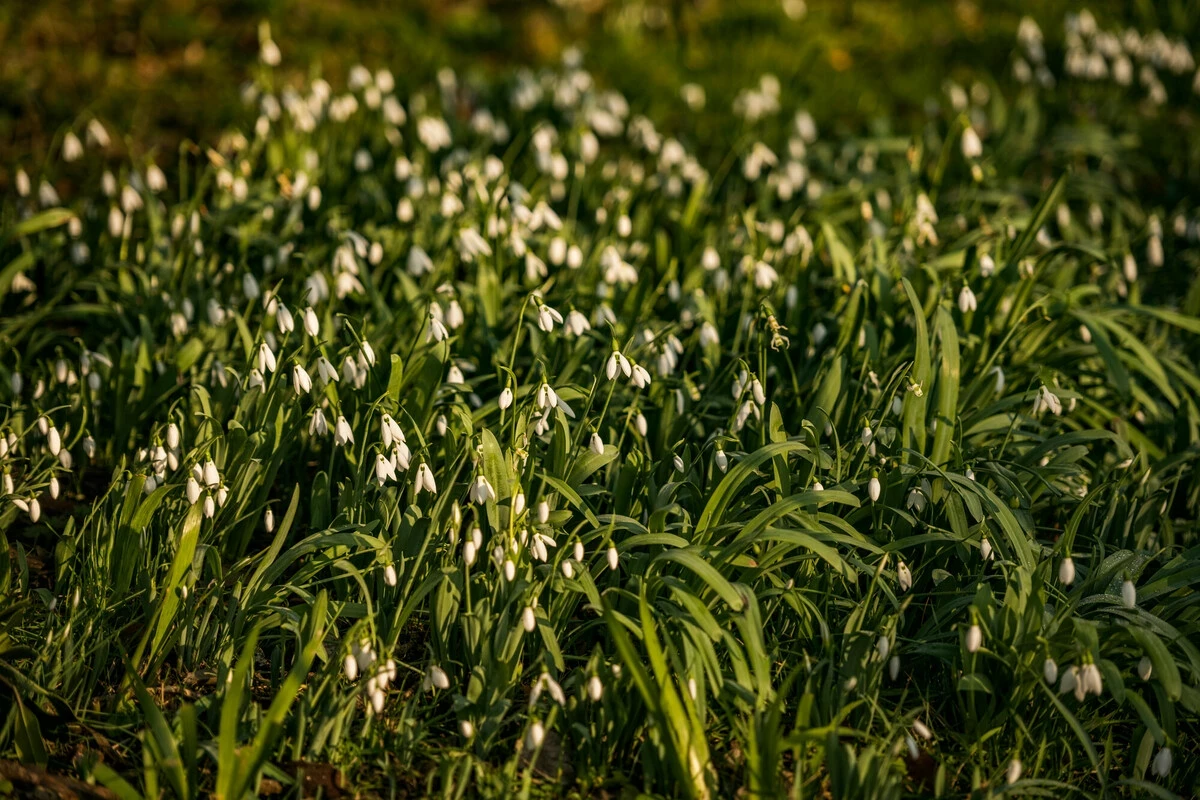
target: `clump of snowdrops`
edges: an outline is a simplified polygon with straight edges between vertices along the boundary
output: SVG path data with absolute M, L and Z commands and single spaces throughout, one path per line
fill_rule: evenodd
M 30 763 L 66 764 L 125 794 L 242 797 L 295 761 L 330 762 L 383 793 L 410 774 L 427 791 L 561 791 L 624 783 L 687 797 L 808 795 L 827 785 L 837 797 L 1078 789 L 1122 794 L 1194 785 L 1200 658 L 1196 645 L 1197 394 L 1196 209 L 1142 205 L 1138 166 L 1039 145 L 1070 118 L 1073 86 L 1090 93 L 1111 74 L 1116 105 L 1191 103 L 1189 46 L 1151 35 L 1107 33 L 1082 14 L 1068 19 L 1061 71 L 1034 23 L 1022 21 L 1009 81 L 948 86 L 912 138 L 831 138 L 775 76 L 758 76 L 733 104 L 745 147 L 716 159 L 595 80 L 572 51 L 558 69 L 521 72 L 497 84 L 467 84 L 447 69 L 433 87 L 401 87 L 391 72 L 355 67 L 343 83 L 272 89 L 281 50 L 263 29 L 261 79 L 245 87 L 246 127 L 170 161 L 108 159 L 111 135 L 97 119 L 64 134 L 44 173 L 20 171 L 3 211 L 0 343 L 0 695 L 6 698 L 0 749 Z M 703 88 L 687 85 L 680 107 L 703 107 Z

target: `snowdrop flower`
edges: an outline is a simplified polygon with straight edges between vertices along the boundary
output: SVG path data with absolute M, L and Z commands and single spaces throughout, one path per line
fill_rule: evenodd
M 912 724 L 912 730 L 920 738 L 928 740 L 932 738 L 933 734 L 929 727 L 919 719 L 915 719 Z
M 1121 591 L 1122 602 L 1124 606 L 1131 609 L 1136 607 L 1136 601 L 1137 595 L 1135 586 L 1131 580 L 1125 579 L 1122 584 Z
M 534 631 L 537 625 L 535 614 L 533 608 L 527 605 L 522 612 L 522 624 L 524 629 L 528 634 Z
M 984 254 L 980 259 L 980 272 L 982 277 L 987 278 L 991 276 L 995 270 L 995 264 L 994 260 L 990 254 Z
M 1144 681 L 1148 681 L 1152 675 L 1153 669 L 1152 661 L 1147 656 L 1143 656 L 1139 661 L 1137 668 L 1138 676 Z
M 541 722 L 535 720 L 531 725 L 525 738 L 526 747 L 530 750 L 537 750 L 543 743 L 545 734 L 545 730 Z
M 390 415 L 385 413 L 381 419 L 381 437 L 384 449 L 390 448 L 393 442 L 405 442 L 405 437 L 401 428 Z
M 614 349 L 611 354 L 606 364 L 606 374 L 609 380 L 614 380 L 619 372 L 623 373 L 627 378 L 631 376 L 631 365 L 627 358 L 618 350 Z
M 602 439 L 597 432 L 593 432 L 590 437 L 589 444 L 589 449 L 597 455 L 603 455 L 604 451 L 604 444 Z
M 444 670 L 439 665 L 431 665 L 424 680 L 424 685 L 425 691 L 429 691 L 433 688 L 440 690 L 444 690 L 448 689 L 450 685 L 448 677 Z
M 295 392 L 298 396 L 308 393 L 312 387 L 312 381 L 306 370 L 301 365 L 297 364 L 293 368 L 293 381 Z
M 994 556 L 993 548 L 988 538 L 986 536 L 981 539 L 980 548 L 981 557 L 985 561 L 992 560 Z
M 511 388 L 506 387 L 501 393 L 498 399 L 498 405 L 501 410 L 505 410 L 512 405 L 514 398 Z
M 872 502 L 877 502 L 881 494 L 881 485 L 879 479 L 873 476 L 868 483 L 868 495 Z
M 309 432 L 310 436 L 323 436 L 327 435 L 329 428 L 323 411 L 318 406 L 314 411 L 309 424 Z
M 396 469 L 392 462 L 383 455 L 379 453 L 376 458 L 375 469 L 375 477 L 378 484 L 382 486 L 389 480 L 396 481 Z
M 82 157 L 84 152 L 82 143 L 76 134 L 72 132 L 68 132 L 64 137 L 62 144 L 62 156 L 64 161 L 69 162 L 73 162 Z
M 563 317 L 558 311 L 544 304 L 539 304 L 538 309 L 538 325 L 543 331 L 548 333 L 552 331 L 556 322 L 560 324 L 563 322 Z
M 966 648 L 969 653 L 975 653 L 981 648 L 983 637 L 981 627 L 977 624 L 972 624 L 969 629 L 966 636 Z
M 481 474 L 476 479 L 469 491 L 469 499 L 477 504 L 482 505 L 489 501 L 493 501 L 497 498 L 494 488 L 485 476 Z
M 651 383 L 651 377 L 647 370 L 635 363 L 632 368 L 632 373 L 630 377 L 631 383 L 638 388 L 644 388 Z
M 214 499 L 210 493 L 204 496 L 203 513 L 205 518 L 210 519 L 215 515 L 216 508 Z
M 1044 383 L 1040 388 L 1035 399 L 1033 409 L 1033 414 L 1036 415 L 1040 414 L 1047 410 L 1058 416 L 1062 414 L 1062 405 L 1060 399 L 1054 394 L 1050 390 Z
M 289 333 L 293 331 L 295 326 L 293 316 L 289 309 L 280 301 L 276 301 L 276 315 L 277 327 L 281 335 Z
M 334 440 L 335 446 L 341 446 L 354 443 L 354 438 L 352 429 L 344 415 L 339 415 L 336 421 L 335 426 Z
M 331 382 L 338 382 L 339 378 L 337 371 L 325 356 L 320 356 L 317 361 L 318 378 L 323 386 Z
M 417 469 L 415 495 L 419 496 L 422 491 L 427 491 L 432 494 L 436 494 L 437 488 L 433 473 L 426 462 L 422 462 Z
M 904 561 L 899 561 L 897 565 L 897 574 L 899 585 L 902 591 L 908 591 L 912 585 L 912 575 L 910 570 Z
M 434 341 L 439 342 L 445 341 L 449 337 L 449 333 L 443 322 L 436 316 L 432 313 L 429 314 L 429 328 L 426 338 L 426 342 Z
M 876 649 L 881 661 L 887 661 L 890 648 L 890 641 L 886 635 L 881 635 L 877 638 Z
M 719 470 L 723 473 L 727 471 L 728 465 L 728 457 L 723 449 L 718 448 L 715 454 L 715 463 Z
M 1020 779 L 1023 769 L 1022 763 L 1018 758 L 1013 758 L 1008 765 L 1006 772 L 1006 782 L 1009 786 L 1015 783 Z
M 573 309 L 569 312 L 564 326 L 567 331 L 573 335 L 579 336 L 592 328 L 588 321 L 587 317 L 578 311 Z
M 316 337 L 319 333 L 319 321 L 315 311 L 311 306 L 304 308 L 303 315 L 303 322 L 306 333 L 311 337 Z
M 220 476 L 217 468 L 215 464 L 212 460 L 208 460 L 203 467 L 203 481 L 208 488 L 216 488 L 220 483 Z
M 962 134 L 961 147 L 964 158 L 971 160 L 979 158 L 982 154 L 982 142 L 977 132 L 971 126 L 967 126 Z
M 199 500 L 201 493 L 201 486 L 194 476 L 190 476 L 186 484 L 186 495 L 190 505 L 194 505 Z
M 493 253 L 490 245 L 474 228 L 463 228 L 458 232 L 457 243 L 460 255 L 464 261 L 470 262 L 479 256 L 489 256 Z
M 1053 658 L 1045 658 L 1043 665 L 1043 677 L 1048 684 L 1054 684 L 1058 676 L 1058 667 Z
M 958 306 L 963 314 L 976 310 L 977 306 L 977 302 L 976 297 L 968 285 L 964 285 L 961 290 L 958 297 Z
M 1156 777 L 1162 779 L 1168 776 L 1172 767 L 1173 761 L 1172 750 L 1168 747 L 1162 747 L 1156 755 L 1152 763 L 1152 774 Z
M 257 368 L 260 373 L 275 372 L 277 368 L 277 364 L 275 355 L 270 346 L 264 341 L 259 348 L 257 360 Z
M 420 246 L 414 246 L 409 252 L 406 265 L 408 272 L 415 277 L 434 272 L 434 265 L 429 255 Z
M 1058 578 L 1061 583 L 1066 586 L 1070 586 L 1074 582 L 1076 574 L 1075 566 L 1072 558 L 1068 555 L 1060 563 L 1058 571 Z

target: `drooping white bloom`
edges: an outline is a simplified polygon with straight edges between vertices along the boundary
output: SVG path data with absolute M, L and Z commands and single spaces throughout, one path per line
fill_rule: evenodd
M 536 629 L 537 623 L 535 613 L 532 607 L 526 606 L 522 613 L 522 624 L 524 629 L 527 633 L 531 633 Z
M 912 575 L 910 570 L 904 561 L 899 561 L 897 565 L 897 573 L 899 585 L 902 591 L 908 591 L 912 585 Z
M 872 502 L 877 502 L 881 494 L 881 485 L 879 480 L 877 477 L 873 476 L 868 483 L 868 495 Z
M 334 440 L 335 446 L 341 446 L 354 443 L 354 437 L 352 429 L 344 415 L 339 415 L 336 421 L 335 426 Z
M 319 321 L 315 311 L 310 305 L 303 310 L 303 319 L 304 329 L 309 336 L 315 338 L 319 333 Z
M 419 496 L 422 491 L 427 491 L 432 494 L 436 494 L 437 488 L 433 473 L 426 462 L 422 462 L 417 469 L 415 495 Z
M 318 407 L 313 412 L 308 429 L 311 436 L 324 436 L 329 432 L 328 424 L 322 409 Z
M 597 432 L 593 432 L 590 437 L 589 447 L 592 452 L 598 455 L 603 455 L 604 451 L 604 444 L 602 439 Z
M 977 307 L 977 301 L 975 295 L 969 286 L 964 284 L 958 296 L 958 306 L 963 314 L 975 311 Z
M 1168 747 L 1162 747 L 1156 755 L 1152 763 L 1152 774 L 1156 777 L 1161 779 L 1166 778 L 1169 774 L 1173 764 L 1172 750 Z
M 609 380 L 614 380 L 618 372 L 623 373 L 627 378 L 631 376 L 632 367 L 627 358 L 618 350 L 614 349 L 611 354 L 606 364 L 606 374 Z
M 511 388 L 506 387 L 501 393 L 498 399 L 498 405 L 501 410 L 505 410 L 512 405 L 514 398 Z
M 644 388 L 651 383 L 651 377 L 647 370 L 635 363 L 632 367 L 632 372 L 630 378 L 632 384 L 638 388 Z
M 1058 677 L 1058 666 L 1054 659 L 1049 657 L 1044 660 L 1043 667 L 1043 676 L 1046 682 L 1051 685 L 1055 683 Z
M 378 484 L 382 486 L 389 480 L 396 481 L 396 469 L 394 464 L 382 454 L 378 454 L 376 458 L 375 469 L 375 477 Z
M 311 378 L 305 369 L 299 364 L 295 364 L 293 368 L 293 383 L 295 392 L 298 396 L 308 393 L 312 387 L 312 382 Z
M 201 493 L 201 486 L 194 476 L 189 476 L 186 486 L 186 495 L 190 504 L 193 505 L 199 500 Z
M 994 556 L 993 548 L 988 538 L 986 536 L 981 539 L 980 548 L 981 558 L 986 561 L 991 560 Z
M 1060 563 L 1058 573 L 1059 581 L 1066 586 L 1070 586 L 1074 582 L 1076 574 L 1075 566 L 1072 558 L 1068 555 Z
M 261 373 L 272 372 L 276 371 L 277 365 L 275 354 L 267 343 L 263 342 L 259 347 L 257 363 L 258 369 Z
M 1139 661 L 1137 668 L 1137 672 L 1142 681 L 1148 681 L 1153 673 L 1153 665 L 1151 659 L 1144 655 Z
M 556 310 L 544 304 L 540 304 L 538 308 L 538 326 L 544 331 L 548 333 L 553 331 L 555 323 L 562 324 L 563 318 L 561 314 Z
M 1060 400 L 1047 386 L 1043 384 L 1038 391 L 1034 403 L 1032 413 L 1036 416 L 1048 410 L 1057 416 L 1062 415 L 1062 405 Z
M 982 154 L 982 142 L 977 132 L 971 126 L 967 126 L 963 132 L 961 142 L 961 147 L 964 158 L 970 160 L 979 158 Z
M 275 522 L 274 515 L 272 509 L 268 507 L 264 513 L 264 528 L 268 534 L 274 532 Z
M 208 460 L 203 466 L 203 480 L 208 488 L 216 488 L 220 483 L 220 477 L 219 472 L 215 464 L 212 460 Z
M 490 482 L 484 475 L 480 474 L 476 478 L 469 491 L 469 497 L 472 502 L 482 505 L 489 501 L 494 501 L 497 497 L 494 489 Z
M 1132 608 L 1136 607 L 1137 594 L 1135 586 L 1132 581 L 1127 579 L 1122 582 L 1121 592 L 1122 602 L 1126 608 Z
M 449 332 L 444 323 L 434 314 L 430 312 L 429 319 L 429 328 L 426 337 L 426 342 L 434 341 L 439 342 L 445 341 L 449 336 Z
M 1008 765 L 1006 772 L 1006 782 L 1009 786 L 1015 783 L 1020 779 L 1023 769 L 1022 763 L 1018 758 L 1013 758 Z
M 933 734 L 929 727 L 919 719 L 915 719 L 912 724 L 912 731 L 919 737 L 927 740 L 932 738 Z
M 289 333 L 294 330 L 294 318 L 291 312 L 282 302 L 277 300 L 276 303 L 276 317 L 277 327 L 281 335 Z
M 973 623 L 968 630 L 966 637 L 966 648 L 969 653 L 976 653 L 981 647 L 983 638 L 982 631 L 979 625 Z

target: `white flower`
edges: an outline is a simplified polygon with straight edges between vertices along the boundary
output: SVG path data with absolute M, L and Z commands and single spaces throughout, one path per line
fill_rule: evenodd
M 985 254 L 981 256 L 979 263 L 980 265 L 980 273 L 982 277 L 987 278 L 991 276 L 995 270 L 995 262 L 993 258 L 990 254 Z
M 83 156 L 83 147 L 82 143 L 76 134 L 72 132 L 68 132 L 64 137 L 62 144 L 62 156 L 64 161 L 69 162 L 74 162 Z
M 477 504 L 482 505 L 490 500 L 493 501 L 497 498 L 493 487 L 485 476 L 481 474 L 477 476 L 469 491 L 469 499 Z
M 573 309 L 568 315 L 564 326 L 567 331 L 573 335 L 578 336 L 591 329 L 591 325 L 588 321 L 587 317 L 578 311 Z
M 334 439 L 335 446 L 341 446 L 354 443 L 354 437 L 352 429 L 344 415 L 339 415 L 336 421 Z
M 602 697 L 604 688 L 601 680 L 598 676 L 594 675 L 589 678 L 587 685 L 587 692 L 589 699 L 593 702 L 599 702 Z
M 1173 762 L 1172 750 L 1168 747 L 1162 747 L 1156 755 L 1152 763 L 1152 774 L 1159 779 L 1165 778 L 1169 775 Z
M 450 685 L 448 677 L 444 670 L 439 665 L 431 665 L 426 679 L 429 686 L 440 690 L 444 690 L 448 689 Z
M 302 395 L 310 391 L 312 387 L 312 381 L 306 370 L 301 365 L 297 364 L 293 366 L 293 382 L 295 391 L 297 395 Z
M 427 464 L 423 462 L 419 465 L 417 472 L 416 479 L 415 495 L 419 496 L 424 489 L 432 494 L 436 494 L 437 488 L 433 473 Z
M 606 364 L 606 374 L 609 380 L 614 380 L 618 372 L 622 372 L 627 378 L 631 375 L 631 365 L 627 358 L 618 350 L 613 350 Z
M 970 311 L 975 311 L 977 307 L 977 302 L 976 297 L 968 285 L 964 285 L 961 290 L 958 297 L 958 306 L 964 315 Z
M 910 570 L 904 561 L 899 561 L 897 565 L 897 573 L 899 585 L 902 591 L 908 591 L 912 585 L 912 575 Z
M 717 449 L 715 456 L 715 463 L 719 470 L 723 473 L 728 469 L 728 457 L 723 449 Z
M 535 614 L 532 607 L 526 606 L 522 613 L 522 624 L 524 629 L 528 634 L 534 631 L 537 625 Z
M 410 251 L 407 260 L 407 269 L 410 274 L 417 277 L 434 271 L 434 265 L 428 254 L 420 247 L 414 246 Z
M 993 548 L 988 538 L 986 537 L 982 537 L 980 545 L 980 549 L 981 557 L 986 561 L 990 560 L 994 557 Z
M 389 480 L 396 481 L 396 469 L 392 462 L 382 454 L 378 454 L 376 458 L 375 469 L 375 477 L 378 484 L 382 486 Z
M 979 625 L 974 624 L 969 627 L 966 637 L 966 648 L 969 653 L 976 653 L 980 648 L 983 640 L 982 631 Z
M 220 478 L 218 470 L 215 464 L 212 460 L 208 460 L 203 467 L 203 479 L 205 484 L 210 488 L 214 488 L 220 484 Z
M 1045 411 L 1050 411 L 1057 416 L 1062 414 L 1062 405 L 1060 399 L 1054 394 L 1050 390 L 1047 386 L 1043 384 L 1036 395 L 1033 407 L 1033 414 L 1038 415 Z
M 276 358 L 270 346 L 264 341 L 259 347 L 257 363 L 257 367 L 260 373 L 272 372 L 276 371 L 277 365 Z
M 545 732 L 542 722 L 534 721 L 531 725 L 527 733 L 525 740 L 526 747 L 531 750 L 535 750 L 541 747 L 544 740 Z
M 325 356 L 320 356 L 317 361 L 318 378 L 324 386 L 331 382 L 338 382 L 339 378 L 337 371 Z
M 1151 659 L 1144 655 L 1139 661 L 1137 668 L 1138 676 L 1144 681 L 1148 681 L 1153 673 L 1153 665 Z
M 631 383 L 638 388 L 644 388 L 651 383 L 651 377 L 647 370 L 635 363 L 632 368 Z
M 190 504 L 193 505 L 199 500 L 201 493 L 201 486 L 194 476 L 189 476 L 186 486 L 186 495 Z
M 289 333 L 294 330 L 294 319 L 292 314 L 288 308 L 280 301 L 276 301 L 276 319 L 278 329 L 281 335 Z
M 322 410 L 318 406 L 314 411 L 309 424 L 309 434 L 312 436 L 325 436 L 328 432 L 328 423 Z
M 449 333 L 443 322 L 436 316 L 432 313 L 429 314 L 429 328 L 426 338 L 427 342 L 433 341 L 440 342 L 449 338 Z
M 873 476 L 868 483 L 868 495 L 872 502 L 878 502 L 881 492 L 881 485 L 879 479 Z
M 271 533 L 274 531 L 275 523 L 274 515 L 272 509 L 268 507 L 264 513 L 264 527 L 267 533 Z
M 457 241 L 459 252 L 464 261 L 472 261 L 480 255 L 492 255 L 492 249 L 489 243 L 474 228 L 463 228 L 458 232 Z
M 1124 580 L 1121 589 L 1122 602 L 1126 608 L 1132 608 L 1136 607 L 1136 603 L 1137 595 L 1135 586 L 1131 580 Z
M 1056 662 L 1051 658 L 1045 658 L 1043 665 L 1043 676 L 1046 682 L 1051 685 L 1056 682 L 1058 675 L 1058 667 Z
M 589 447 L 592 452 L 598 455 L 603 455 L 604 451 L 604 444 L 602 439 L 597 432 L 593 432 L 590 437 Z
M 563 322 L 563 317 L 558 311 L 546 305 L 539 305 L 538 312 L 538 326 L 544 331 L 548 333 L 552 331 L 556 322 L 560 324 Z
M 1075 566 L 1071 557 L 1067 555 L 1060 563 L 1058 571 L 1058 577 L 1060 582 L 1066 586 L 1070 586 L 1074 582 L 1076 574 Z
M 927 740 L 932 738 L 933 734 L 929 727 L 920 720 L 918 718 L 912 722 L 912 730 L 919 737 Z
M 982 143 L 980 137 L 973 127 L 967 126 L 963 132 L 961 142 L 961 147 L 964 158 L 969 159 L 978 159 L 982 154 Z
M 508 408 L 512 405 L 514 398 L 511 388 L 506 387 L 501 393 L 498 399 L 498 405 L 501 410 L 504 410 Z
M 1006 783 L 1009 785 L 1016 783 L 1020 779 L 1023 769 L 1022 761 L 1014 757 L 1010 762 L 1006 771 Z
M 890 641 L 886 635 L 881 635 L 877 638 L 876 649 L 881 662 L 887 660 L 890 649 Z
M 304 309 L 302 316 L 305 330 L 308 335 L 315 338 L 319 332 L 319 321 L 315 310 L 310 306 Z

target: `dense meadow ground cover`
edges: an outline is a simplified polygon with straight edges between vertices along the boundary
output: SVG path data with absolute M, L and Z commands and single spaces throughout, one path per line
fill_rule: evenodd
M 1200 781 L 1200 486 L 1193 466 L 1200 453 L 1200 194 L 1200 77 L 1188 37 L 1199 14 L 1182 5 L 1037 17 L 956 4 L 952 54 L 920 56 L 921 28 L 940 36 L 934 15 L 914 11 L 907 55 L 874 54 L 862 38 L 886 6 L 790 3 L 714 9 L 688 5 L 607 7 L 596 30 L 580 29 L 580 8 L 544 12 L 584 44 L 474 66 L 444 30 L 427 47 L 457 67 L 391 72 L 386 58 L 298 78 L 290 69 L 285 19 L 258 26 L 247 82 L 208 88 L 222 130 L 202 136 L 150 126 L 127 138 L 92 109 L 44 133 L 13 117 L 0 247 L 0 791 L 112 797 L 299 796 L 1190 797 Z M 894 83 L 854 72 L 872 60 L 925 64 Z

